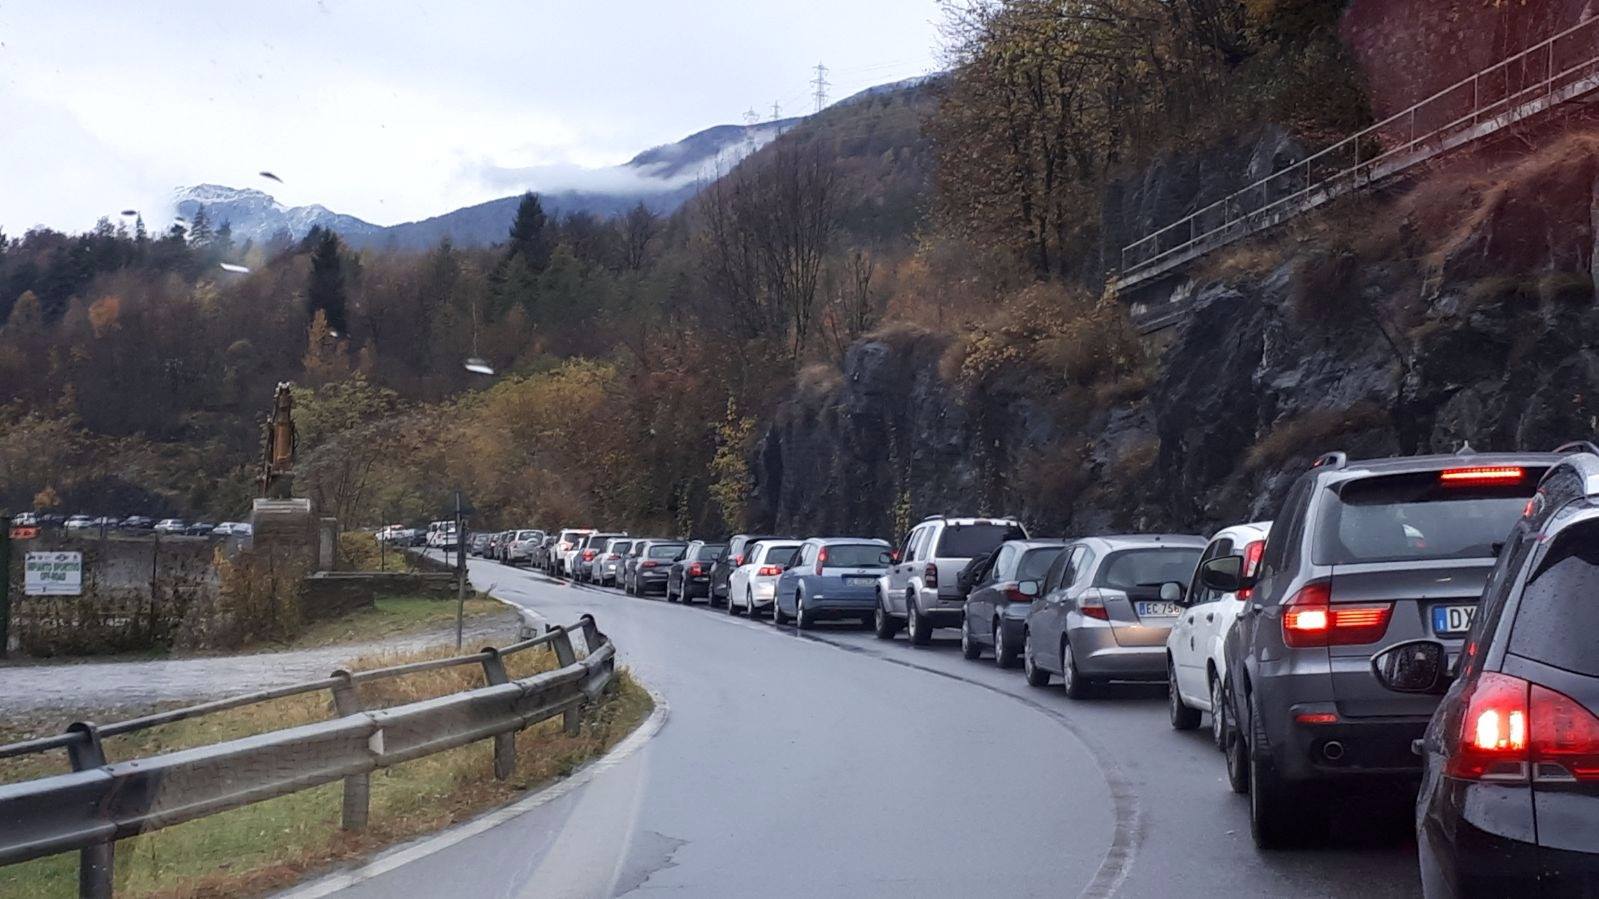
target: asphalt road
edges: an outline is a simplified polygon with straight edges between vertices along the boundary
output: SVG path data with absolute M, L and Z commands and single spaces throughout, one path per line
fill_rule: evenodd
M 670 703 L 667 724 L 643 748 L 561 797 L 488 831 L 344 890 L 342 897 L 436 896 L 894 896 L 1411 896 L 1420 893 L 1406 798 L 1349 799 L 1334 813 L 1334 844 L 1313 850 L 1261 854 L 1250 841 L 1246 799 L 1227 790 L 1221 758 L 1203 730 L 1178 734 L 1167 725 L 1163 687 L 1115 686 L 1094 701 L 1072 702 L 1058 688 L 1030 689 L 1018 672 L 960 658 L 957 633 L 944 631 L 930 648 L 883 642 L 852 624 L 825 625 L 806 634 L 709 610 L 552 581 L 538 574 L 474 560 L 472 582 L 561 623 L 590 612 L 617 643 L 622 660 Z

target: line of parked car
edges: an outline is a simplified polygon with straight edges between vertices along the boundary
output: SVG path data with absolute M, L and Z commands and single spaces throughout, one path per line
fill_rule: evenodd
M 68 532 L 88 532 L 109 531 L 157 534 L 167 536 L 192 536 L 243 537 L 252 535 L 252 525 L 241 522 L 228 522 L 190 521 L 174 518 L 156 519 L 147 516 L 133 515 L 122 518 L 78 514 L 69 516 L 60 514 L 25 512 L 12 517 L 12 527 L 58 528 Z
M 934 516 L 917 523 L 897 547 L 879 539 L 741 534 L 724 541 L 644 538 L 586 528 L 507 531 L 472 541 L 473 553 L 636 594 L 660 590 L 674 603 L 703 598 L 733 615 L 770 615 L 774 623 L 810 628 L 825 618 L 857 620 L 885 641 L 904 631 L 912 645 L 928 644 L 936 627 L 960 628 L 963 656 L 1021 669 L 1028 683 L 1043 689 L 1058 680 L 1071 699 L 1090 699 L 1106 681 L 1165 681 L 1171 727 L 1190 731 L 1207 721 L 1233 791 L 1249 794 L 1252 838 L 1262 850 L 1305 844 L 1326 833 L 1329 811 L 1350 789 L 1416 790 L 1421 873 L 1427 895 L 1599 894 L 1599 448 L 1583 442 L 1548 453 L 1451 454 L 1353 461 L 1340 452 L 1324 455 L 1291 485 L 1274 521 L 1231 525 L 1210 536 L 1147 534 L 1040 539 L 1011 518 Z

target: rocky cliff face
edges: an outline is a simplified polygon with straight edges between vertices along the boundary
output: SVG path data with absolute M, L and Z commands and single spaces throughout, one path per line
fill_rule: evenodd
M 1153 349 L 1146 389 L 1129 399 L 1063 402 L 1046 380 L 1004 382 L 973 391 L 942 376 L 940 360 L 960 334 L 946 337 L 900 327 L 852 346 L 836 378 L 813 378 L 780 411 L 758 449 L 756 517 L 781 531 L 895 534 L 909 521 L 938 512 L 1013 512 L 1044 532 L 1078 534 L 1127 528 L 1202 532 L 1230 522 L 1270 517 L 1290 481 L 1320 453 L 1341 448 L 1353 457 L 1454 450 L 1466 441 L 1479 450 L 1548 449 L 1569 439 L 1592 439 L 1599 428 L 1599 308 L 1595 304 L 1595 218 L 1599 205 L 1599 131 L 1540 135 L 1530 156 L 1467 159 L 1394 196 L 1356 199 L 1316 220 L 1206 263 L 1194 276 L 1192 313 Z

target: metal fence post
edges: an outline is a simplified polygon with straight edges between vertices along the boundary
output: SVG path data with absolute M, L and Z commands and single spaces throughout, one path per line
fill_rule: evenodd
M 551 644 L 556 654 L 559 666 L 563 668 L 573 665 L 576 661 L 575 651 L 572 643 L 570 631 L 564 626 L 556 626 L 557 635 Z M 563 712 L 564 730 L 567 735 L 575 736 L 579 733 L 581 721 L 581 709 L 573 708 Z
M 370 800 L 370 774 L 363 773 L 346 776 L 343 780 L 342 809 L 342 829 L 349 831 L 364 830 L 368 823 Z M 339 717 L 347 717 L 364 711 L 350 671 L 341 668 L 334 671 L 332 676 L 342 680 L 332 688 L 334 706 Z
M 11 611 L 9 590 L 10 582 L 10 545 L 9 538 L 11 519 L 9 515 L 0 513 L 0 659 L 6 659 L 8 652 Z
M 514 774 L 516 762 L 515 731 L 509 731 L 494 736 L 494 774 L 497 780 L 506 780 Z M 509 678 L 502 656 L 496 647 L 485 647 L 482 651 L 486 654 L 482 664 L 486 682 L 490 686 L 509 683 Z
M 108 840 L 80 850 L 79 869 L 79 899 L 110 899 L 113 891 L 114 841 Z M 94 724 L 86 722 L 73 722 L 67 729 L 68 733 L 82 733 L 83 737 L 68 746 L 68 756 L 73 771 L 82 771 L 102 767 L 107 763 L 98 729 Z

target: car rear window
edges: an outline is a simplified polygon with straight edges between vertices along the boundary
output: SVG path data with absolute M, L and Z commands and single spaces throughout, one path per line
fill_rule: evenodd
M 525 530 L 517 532 L 516 539 L 519 540 L 530 540 L 538 538 L 538 532 Z
M 673 559 L 685 548 L 686 544 L 656 544 L 648 547 L 647 554 L 649 558 L 658 559 Z
M 615 553 L 624 553 L 628 551 L 632 545 L 632 541 L 615 541 L 610 546 L 610 552 Z
M 1203 547 L 1159 548 L 1123 550 L 1110 553 L 1097 572 L 1095 586 L 1122 590 L 1157 589 L 1166 582 L 1188 583 L 1192 577 Z
M 714 559 L 726 549 L 727 545 L 713 544 L 707 544 L 698 548 L 694 557 L 697 560 L 707 560 Z
M 1066 550 L 1065 546 L 1032 549 L 1024 555 L 1018 568 L 1016 580 L 1039 580 L 1043 578 L 1052 564 Z
M 1446 486 L 1439 471 L 1365 478 L 1344 484 L 1323 503 L 1316 534 L 1315 562 L 1322 565 L 1449 559 L 1492 558 L 1524 510 L 1526 501 L 1533 493 L 1542 470 L 1526 468 L 1521 479 L 1512 484 L 1483 486 Z
M 773 564 L 787 561 L 798 547 L 798 544 L 775 544 L 766 546 L 762 558 L 762 563 Z
M 1511 653 L 1585 675 L 1599 677 L 1599 643 L 1593 636 L 1599 629 L 1599 521 L 1574 525 L 1561 533 L 1528 582 L 1517 610 L 1508 647 Z
M 879 568 L 887 566 L 886 556 L 889 551 L 886 547 L 868 544 L 830 544 L 825 547 L 827 558 L 823 564 L 823 568 L 855 568 L 866 567 Z
M 1025 539 L 1025 533 L 1015 525 L 1003 523 L 982 523 L 965 525 L 953 524 L 946 525 L 939 540 L 935 556 L 941 558 L 972 558 L 990 553 L 1008 539 Z

